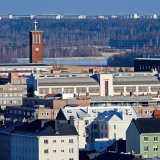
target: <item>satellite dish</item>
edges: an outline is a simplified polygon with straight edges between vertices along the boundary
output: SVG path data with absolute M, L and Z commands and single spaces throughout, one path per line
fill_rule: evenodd
M 34 91 L 34 95 L 39 96 L 39 95 L 38 91 Z

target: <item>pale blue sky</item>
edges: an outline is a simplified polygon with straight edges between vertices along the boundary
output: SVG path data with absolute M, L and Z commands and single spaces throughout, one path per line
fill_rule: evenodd
M 120 14 L 131 13 L 148 14 L 152 14 L 157 13 L 155 14 L 160 14 L 160 0 L 0 0 L 0 14 L 49 14 L 53 13 L 54 14 L 80 14 L 93 15 L 97 15 Z

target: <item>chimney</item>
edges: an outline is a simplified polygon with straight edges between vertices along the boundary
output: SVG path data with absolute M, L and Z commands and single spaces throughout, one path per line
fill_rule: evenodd
M 56 130 L 58 130 L 58 124 L 57 126 L 58 122 L 56 119 L 54 122 L 55 123 L 54 128 Z
M 44 126 L 46 122 L 47 121 L 41 120 L 41 128 L 44 127 Z
M 87 113 L 90 114 L 89 106 L 87 106 Z
M 70 116 L 70 122 L 69 120 L 70 125 L 74 125 L 74 116 Z
M 130 96 L 133 96 L 133 92 L 130 92 Z

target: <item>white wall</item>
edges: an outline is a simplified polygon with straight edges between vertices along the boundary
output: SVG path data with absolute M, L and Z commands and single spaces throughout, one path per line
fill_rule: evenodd
M 79 158 L 79 154 L 78 141 L 78 136 L 46 136 L 44 137 L 40 136 L 39 139 L 39 160 L 53 160 L 51 159 L 58 160 L 69 160 L 69 158 L 73 158 L 74 160 L 78 160 Z M 73 153 L 69 153 L 69 149 L 70 149 L 73 148 Z M 73 139 L 73 143 L 69 143 L 69 139 Z M 48 144 L 44 144 L 44 140 L 48 140 Z M 43 152 L 46 149 L 48 149 L 48 154 Z M 54 144 L 53 140 L 57 140 L 56 141 Z M 61 142 L 62 139 L 65 142 Z M 52 152 L 55 150 L 56 150 L 56 152 Z M 63 150 L 64 152 L 61 151 Z

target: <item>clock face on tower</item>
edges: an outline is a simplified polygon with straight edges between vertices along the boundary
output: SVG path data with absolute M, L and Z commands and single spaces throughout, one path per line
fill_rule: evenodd
M 37 47 L 34 49 L 37 51 L 39 51 L 39 48 Z

